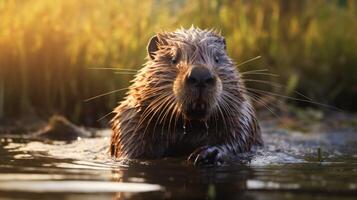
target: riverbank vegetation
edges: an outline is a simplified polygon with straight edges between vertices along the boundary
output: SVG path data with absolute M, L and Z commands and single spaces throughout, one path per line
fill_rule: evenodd
M 99 125 L 96 120 L 110 111 L 124 95 L 125 90 L 85 102 L 85 99 L 114 90 L 127 87 L 133 75 L 132 71 L 140 68 L 145 61 L 147 42 L 152 35 L 163 30 L 170 31 L 180 27 L 188 28 L 193 25 L 203 28 L 216 28 L 226 37 L 229 54 L 238 64 L 260 55 L 261 59 L 247 63 L 239 67 L 242 71 L 266 69 L 271 73 L 278 74 L 279 78 L 272 76 L 256 75 L 246 78 L 277 82 L 283 85 L 281 89 L 261 82 L 252 82 L 248 85 L 261 90 L 277 92 L 293 97 L 304 98 L 293 91 L 299 91 L 317 102 L 329 104 L 351 111 L 356 110 L 357 92 L 357 3 L 353 0 L 281 1 L 246 1 L 209 0 L 187 1 L 136 0 L 80 1 L 63 0 L 59 1 L 37 0 L 19 1 L 0 0 L 0 118 L 14 118 L 26 115 L 49 116 L 55 113 L 64 115 L 74 121 L 89 125 Z M 128 69 L 116 73 L 112 70 L 98 70 L 89 68 L 111 68 Z M 267 93 L 262 94 L 267 100 Z

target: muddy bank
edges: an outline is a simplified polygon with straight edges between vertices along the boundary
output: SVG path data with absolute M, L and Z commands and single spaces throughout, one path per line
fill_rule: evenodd
M 91 128 L 87 128 L 80 126 L 75 125 L 63 116 L 58 115 L 54 115 L 47 120 L 49 121 L 42 120 L 36 117 L 30 118 L 24 118 L 16 120 L 11 121 L 7 121 L 0 124 L 0 135 L 16 138 L 39 139 L 45 140 L 64 141 L 70 141 L 75 140 L 78 138 L 86 138 L 93 137 L 97 129 Z

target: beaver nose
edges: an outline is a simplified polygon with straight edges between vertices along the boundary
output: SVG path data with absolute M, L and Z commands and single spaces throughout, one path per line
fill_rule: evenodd
M 205 67 L 199 66 L 194 66 L 189 73 L 186 78 L 186 83 L 191 86 L 200 87 L 202 87 L 213 86 L 215 82 L 215 78 L 213 74 L 210 71 L 210 70 Z

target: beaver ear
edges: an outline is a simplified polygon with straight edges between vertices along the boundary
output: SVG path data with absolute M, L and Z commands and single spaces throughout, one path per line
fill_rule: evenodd
M 159 46 L 162 45 L 166 45 L 168 44 L 166 40 L 164 35 L 159 33 L 158 34 L 152 37 L 149 42 L 147 46 L 147 51 L 149 56 L 151 60 L 154 60 L 156 53 L 159 49 Z
M 152 37 L 149 42 L 147 46 L 147 50 L 148 54 L 152 60 L 154 60 L 155 52 L 158 51 L 159 47 L 158 49 L 159 39 L 157 35 L 156 35 Z
M 225 38 L 222 38 L 222 42 L 224 46 L 224 50 L 228 49 L 226 48 L 227 46 L 226 47 L 226 42 Z

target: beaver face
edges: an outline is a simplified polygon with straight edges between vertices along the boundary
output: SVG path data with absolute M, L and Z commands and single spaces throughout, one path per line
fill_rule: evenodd
M 182 104 L 182 111 L 186 118 L 191 119 L 205 120 L 209 115 L 211 111 L 217 100 L 217 96 L 219 96 L 219 91 L 218 89 L 220 85 L 216 84 L 219 82 L 219 77 L 208 67 L 202 64 L 194 64 L 187 67 L 186 72 L 182 77 L 178 78 L 175 82 L 174 92 L 176 96 Z
M 226 68 L 234 68 L 232 63 L 227 55 L 225 41 L 223 37 L 211 31 L 205 31 L 194 29 L 194 31 L 190 30 L 185 30 L 168 33 L 158 34 L 151 39 L 148 46 L 148 52 L 151 59 L 152 65 L 161 66 L 159 70 L 172 74 L 172 83 L 171 81 L 172 91 L 178 108 L 185 118 L 189 120 L 207 120 L 216 109 L 220 101 L 224 82 L 221 74 L 227 77 L 227 71 L 223 72 Z

